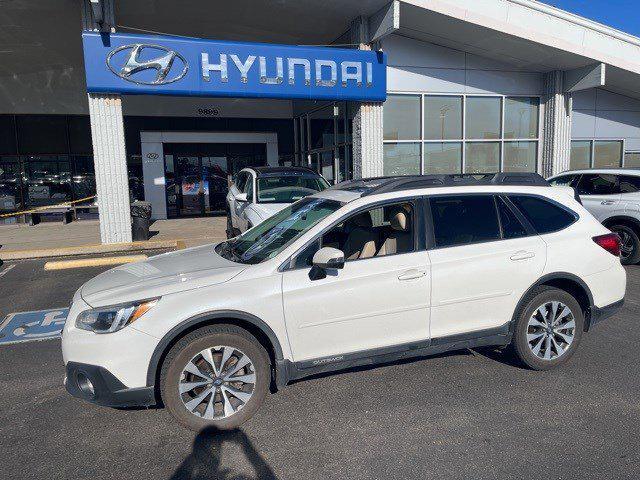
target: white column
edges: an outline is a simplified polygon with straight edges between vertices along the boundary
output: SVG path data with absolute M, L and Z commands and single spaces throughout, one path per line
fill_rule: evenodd
M 383 165 L 383 102 L 361 102 L 356 110 L 353 122 L 353 172 L 354 178 L 367 178 L 383 176 L 384 172 Z M 371 46 L 368 42 L 368 22 L 366 18 L 360 16 L 351 23 L 351 36 L 353 43 L 359 44 L 359 50 L 371 50 Z
M 132 238 L 128 180 L 121 97 L 117 95 L 89 93 L 88 96 L 96 182 L 97 198 L 99 213 L 101 241 L 105 243 L 131 242 Z
M 543 115 L 542 162 L 541 174 L 546 178 L 570 169 L 570 153 L 572 122 L 572 99 L 570 93 L 565 93 L 564 84 L 564 71 L 553 71 L 546 74 L 544 80 L 544 92 L 542 101 Z

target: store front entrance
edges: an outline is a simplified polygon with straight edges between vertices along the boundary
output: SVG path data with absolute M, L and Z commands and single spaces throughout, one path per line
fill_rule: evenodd
M 205 143 L 165 143 L 164 148 L 165 178 L 167 214 L 169 218 L 223 214 L 225 210 L 225 198 L 228 190 L 229 178 L 245 167 L 267 165 L 266 144 L 243 143 L 239 144 Z

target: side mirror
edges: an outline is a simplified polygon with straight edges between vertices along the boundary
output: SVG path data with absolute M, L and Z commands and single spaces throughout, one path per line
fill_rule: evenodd
M 244 203 L 247 202 L 247 193 L 240 193 L 234 196 L 235 200 L 238 202 Z
M 310 280 L 316 280 L 326 278 L 326 270 L 331 269 L 340 269 L 344 268 L 345 261 L 344 252 L 338 249 L 330 247 L 323 247 L 314 254 L 312 261 L 313 266 L 309 274 Z

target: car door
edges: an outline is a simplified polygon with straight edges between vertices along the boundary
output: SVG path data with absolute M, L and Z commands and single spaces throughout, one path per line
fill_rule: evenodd
M 597 174 L 583 174 L 578 184 L 577 190 L 583 205 L 593 216 L 601 222 L 619 213 L 624 213 L 624 208 L 620 204 L 620 198 L 619 179 L 618 175 L 610 174 Z
M 424 247 L 424 239 L 417 235 L 421 221 L 416 215 L 418 205 L 414 200 L 402 204 L 410 205 L 411 219 L 409 223 L 411 244 L 398 249 L 392 254 L 388 249 L 381 255 L 382 247 L 392 235 L 387 219 L 392 204 L 363 213 L 371 215 L 370 225 L 358 224 L 345 235 L 335 235 L 330 231 L 315 240 L 294 259 L 292 269 L 283 272 L 282 281 L 284 311 L 289 339 L 295 361 L 326 361 L 321 359 L 342 359 L 345 354 L 401 345 L 421 341 L 428 341 L 430 292 L 429 257 Z M 322 245 L 324 237 L 334 246 L 368 253 L 358 258 L 352 253 L 342 269 L 328 272 L 326 278 L 314 280 L 310 278 L 310 260 L 313 254 Z M 362 219 L 363 211 L 349 216 L 335 228 L 341 230 L 359 214 Z
M 227 194 L 227 202 L 229 207 L 229 211 L 231 218 L 232 225 L 234 228 L 238 228 L 238 202 L 236 198 L 243 190 L 249 174 L 245 171 L 240 171 L 236 176 L 234 181 L 230 187 Z
M 243 186 L 244 187 L 242 193 L 246 194 L 246 201 L 236 201 L 237 228 L 242 232 L 246 231 L 249 227 L 249 220 L 246 213 L 247 208 L 255 201 L 254 191 L 255 187 L 255 177 L 253 173 L 247 170 L 247 179 Z
M 471 334 L 505 326 L 511 319 L 516 306 L 522 295 L 542 274 L 546 257 L 546 244 L 522 220 L 513 206 L 502 198 L 489 194 L 470 194 L 466 195 L 447 195 L 430 197 L 429 201 L 433 227 L 431 232 L 433 248 L 429 250 L 432 286 L 430 335 L 433 340 L 460 334 Z

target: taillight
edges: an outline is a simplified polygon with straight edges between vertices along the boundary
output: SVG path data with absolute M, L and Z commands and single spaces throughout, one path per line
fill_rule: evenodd
M 613 233 L 593 237 L 593 241 L 601 247 L 610 253 L 615 256 L 620 256 L 621 243 L 620 238 L 617 234 Z

